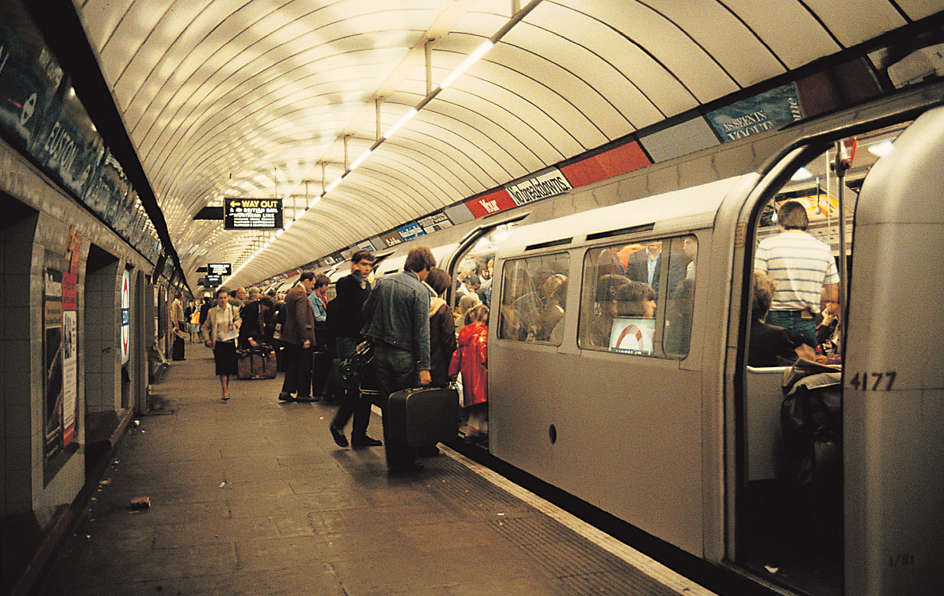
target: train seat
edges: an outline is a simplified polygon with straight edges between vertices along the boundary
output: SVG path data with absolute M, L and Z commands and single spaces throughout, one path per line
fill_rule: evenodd
M 747 477 L 747 481 L 768 480 L 780 477 L 782 453 L 782 437 L 780 421 L 780 411 L 783 400 L 782 386 L 784 372 L 790 367 L 755 367 L 747 366 L 745 386 L 745 401 Z

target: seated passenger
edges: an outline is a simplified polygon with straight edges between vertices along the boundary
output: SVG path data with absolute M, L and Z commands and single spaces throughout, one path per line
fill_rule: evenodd
M 629 280 L 625 276 L 618 274 L 607 274 L 600 278 L 597 285 L 595 300 L 596 304 L 594 318 L 591 323 L 590 334 L 590 343 L 594 347 L 608 348 L 614 319 L 617 315 L 617 301 L 616 297 L 619 287 L 628 284 Z
M 618 316 L 651 319 L 655 317 L 656 303 L 656 292 L 649 284 L 637 281 L 629 281 L 628 283 L 619 287 L 616 293 L 617 311 Z
M 536 341 L 549 341 L 552 334 L 564 317 L 564 307 L 566 303 L 567 276 L 560 274 L 555 274 L 548 277 L 540 288 L 540 299 L 543 304 L 532 327 L 531 334 Z
M 782 327 L 766 324 L 765 320 L 776 290 L 775 282 L 763 272 L 755 271 L 752 278 L 751 309 L 751 325 L 749 345 L 748 365 L 758 367 L 791 366 L 799 357 L 813 361 L 815 355 L 813 349 L 801 340 L 797 341 Z
M 646 283 L 635 281 L 630 282 L 618 288 L 616 297 L 618 317 L 622 319 L 622 326 L 616 338 L 610 337 L 610 348 L 633 353 L 652 354 L 653 350 L 654 326 L 651 320 L 655 318 L 656 304 L 656 294 L 654 289 Z

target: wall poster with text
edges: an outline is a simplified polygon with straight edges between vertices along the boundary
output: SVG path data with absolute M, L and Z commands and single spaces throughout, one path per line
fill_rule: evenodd
M 43 327 L 43 376 L 45 436 L 45 448 L 44 453 L 47 460 L 52 458 L 62 451 L 63 444 L 63 345 L 62 272 L 47 266 L 44 272 Z

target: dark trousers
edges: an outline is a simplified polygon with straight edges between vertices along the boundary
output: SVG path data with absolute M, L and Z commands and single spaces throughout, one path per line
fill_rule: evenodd
M 172 360 L 177 361 L 185 360 L 185 340 L 177 335 L 176 333 L 173 333 L 174 340 L 172 346 Z M 178 323 L 178 329 L 185 333 L 187 332 L 186 323 Z
M 371 400 L 363 396 L 358 387 L 344 387 L 333 369 L 331 381 L 343 387 L 341 404 L 338 409 L 332 422 L 332 426 L 342 430 L 353 414 L 354 418 L 352 437 L 364 437 L 369 423 Z M 354 351 L 358 342 L 358 338 L 338 337 L 336 341 L 337 358 L 343 360 L 350 356 Z
M 387 409 L 388 399 L 392 393 L 419 385 L 415 359 L 410 351 L 396 348 L 380 341 L 374 341 L 374 358 L 373 363 L 379 386 L 379 398 L 383 414 L 384 444 L 388 468 L 401 469 L 410 467 L 415 463 L 416 449 L 405 442 L 397 442 L 390 439 L 391 434 Z
M 312 348 L 304 348 L 300 345 L 287 343 L 284 357 L 286 368 L 282 389 L 282 393 L 294 394 L 298 392 L 298 398 L 310 397 L 312 356 Z

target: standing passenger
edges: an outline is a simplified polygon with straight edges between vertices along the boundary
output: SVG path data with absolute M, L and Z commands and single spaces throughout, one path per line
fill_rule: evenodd
M 238 308 L 229 303 L 229 295 L 226 289 L 221 288 L 216 292 L 217 306 L 209 309 L 207 318 L 203 326 L 203 331 L 207 347 L 212 347 L 214 351 L 215 371 L 220 378 L 223 401 L 227 401 L 231 398 L 228 389 L 229 376 L 238 374 L 238 366 L 236 350 L 236 340 L 238 336 L 241 321 Z
M 453 354 L 449 370 L 450 377 L 455 378 L 461 371 L 462 377 L 464 406 L 470 410 L 466 434 L 466 442 L 481 442 L 487 438 L 487 404 L 488 398 L 487 359 L 488 326 L 489 310 L 485 305 L 478 305 L 466 313 L 464 326 L 459 333 L 458 348 Z
M 385 413 L 390 394 L 418 385 L 427 386 L 431 381 L 430 371 L 429 318 L 430 292 L 423 282 L 437 262 L 428 247 L 420 246 L 411 249 L 407 256 L 403 272 L 381 279 L 365 303 L 363 309 L 366 322 L 363 334 L 372 338 L 374 349 L 373 365 L 379 384 L 381 403 Z M 391 442 L 392 433 L 388 423 L 389 417 L 384 414 L 383 419 L 387 463 L 391 472 L 402 473 L 420 470 L 423 466 L 415 462 L 416 450 L 406 443 Z
M 314 286 L 314 272 L 306 271 L 301 274 L 298 284 L 287 293 L 285 299 L 285 322 L 281 337 L 286 346 L 285 365 L 285 374 L 282 389 L 278 397 L 281 402 L 300 401 L 310 401 L 312 350 L 315 342 L 314 329 L 314 316 L 308 297 Z M 297 392 L 297 398 L 292 395 Z
M 444 295 L 451 285 L 451 278 L 447 272 L 435 266 L 430 272 L 425 282 L 431 288 L 435 295 L 431 298 L 429 311 L 430 325 L 430 363 L 431 387 L 446 387 L 449 382 L 449 368 L 451 357 L 457 346 L 454 318 L 447 303 L 444 299 Z
M 362 329 L 364 325 L 364 316 L 362 308 L 371 293 L 371 288 L 368 278 L 373 266 L 373 257 L 369 251 L 359 250 L 352 255 L 351 273 L 336 282 L 336 298 L 332 301 L 328 316 L 332 319 L 329 323 L 334 339 L 335 347 L 335 358 L 342 361 L 351 355 L 362 338 Z M 353 413 L 352 445 L 361 447 L 380 446 L 382 442 L 367 435 L 370 418 L 371 402 L 362 396 L 358 386 L 344 387 L 341 403 L 333 419 L 329 429 L 337 445 L 344 448 L 348 443 L 343 430 Z M 341 381 L 337 373 L 337 368 L 333 367 L 324 391 L 330 394 Z
M 806 232 L 809 222 L 806 210 L 800 202 L 791 200 L 784 203 L 778 211 L 779 234 L 762 240 L 758 247 L 754 262 L 755 270 L 765 273 L 774 281 L 777 291 L 766 319 L 766 323 L 784 328 L 812 347 L 816 345 L 816 330 L 815 315 L 820 311 L 821 297 L 825 297 L 825 302 L 837 302 L 839 277 L 830 246 L 814 238 Z
M 185 360 L 185 343 L 184 338 L 187 338 L 186 319 L 182 300 L 183 296 L 182 291 L 177 291 L 171 307 L 170 319 L 174 338 L 172 352 L 172 360 L 177 361 L 181 361 Z

